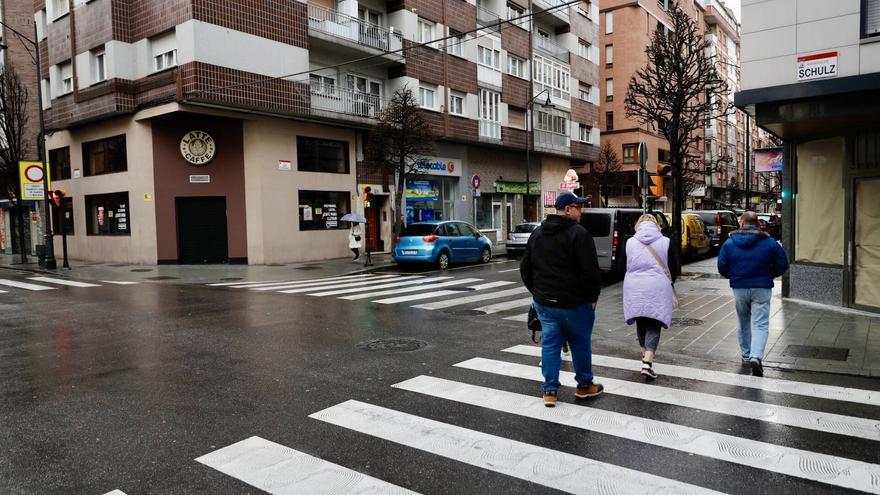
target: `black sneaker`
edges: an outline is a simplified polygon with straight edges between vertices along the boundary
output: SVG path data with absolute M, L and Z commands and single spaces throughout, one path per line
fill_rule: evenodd
M 557 391 L 543 391 L 543 398 L 545 407 L 555 407 L 558 399 L 557 396 Z
M 751 365 L 750 361 L 750 357 L 741 357 L 743 367 L 750 367 Z
M 750 358 L 750 364 L 752 371 L 752 376 L 763 377 L 763 368 L 761 359 L 755 357 Z

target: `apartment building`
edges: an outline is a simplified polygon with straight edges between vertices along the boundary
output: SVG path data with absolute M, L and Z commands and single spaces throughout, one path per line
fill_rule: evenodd
M 406 217 L 409 221 L 433 219 L 471 220 L 499 243 L 512 223 L 539 216 L 569 168 L 588 169 L 598 147 L 597 96 L 597 5 L 585 3 L 586 8 L 561 8 L 558 0 L 534 0 L 530 5 L 524 1 L 340 0 L 260 2 L 49 0 L 37 2 L 36 18 L 45 59 L 44 104 L 48 125 L 54 130 L 49 147 L 57 184 L 67 189 L 73 214 L 68 220 L 69 244 L 74 258 L 135 263 L 244 262 L 258 264 L 330 258 L 347 255 L 346 230 L 339 218 L 347 212 L 362 212 L 361 191 L 369 185 L 376 198 L 364 212 L 372 225 L 367 240 L 376 251 L 390 249 L 392 181 L 362 164 L 367 133 L 396 90 L 412 89 L 436 138 L 435 153 L 424 160 L 423 174 L 407 186 Z M 480 195 L 474 195 L 469 184 L 473 175 L 481 177 Z M 543 106 L 549 93 L 552 109 Z
M 735 97 L 736 104 L 754 117 L 757 125 L 784 139 L 783 172 L 783 244 L 793 264 L 783 283 L 783 296 L 880 312 L 880 222 L 877 213 L 880 202 L 880 129 L 876 116 L 880 113 L 880 0 L 847 0 L 828 2 L 805 0 L 743 1 L 742 46 L 742 89 Z
M 23 159 L 35 162 L 39 158 L 37 144 L 39 130 L 38 119 L 37 79 L 32 47 L 13 32 L 16 31 L 29 40 L 34 40 L 33 0 L 0 0 L 0 21 L 8 27 L 0 25 L 0 70 L 13 69 L 29 92 L 27 123 L 24 135 L 24 140 L 28 147 Z M 0 191 L 0 252 L 7 254 L 20 253 L 18 230 L 18 223 L 24 217 L 25 236 L 24 251 L 31 254 L 35 253 L 36 246 L 43 243 L 43 227 L 42 201 L 23 201 L 24 212 L 19 212 L 6 197 L 6 191 Z

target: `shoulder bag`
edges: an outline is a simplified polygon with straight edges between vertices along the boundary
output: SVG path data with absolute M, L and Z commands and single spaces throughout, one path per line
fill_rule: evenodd
M 673 305 L 673 309 L 678 308 L 679 304 L 679 298 L 675 289 L 671 274 L 667 266 L 652 247 L 651 245 L 645 245 L 646 250 L 652 255 L 663 270 L 672 286 Z

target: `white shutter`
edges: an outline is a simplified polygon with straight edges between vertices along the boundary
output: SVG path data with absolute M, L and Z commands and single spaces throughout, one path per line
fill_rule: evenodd
M 865 10 L 862 14 L 864 25 L 864 31 L 866 36 L 870 36 L 880 34 L 880 0 L 865 0 L 864 4 Z

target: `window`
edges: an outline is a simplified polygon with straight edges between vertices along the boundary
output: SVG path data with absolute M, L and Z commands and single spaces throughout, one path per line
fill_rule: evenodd
M 579 124 L 579 140 L 583 142 L 589 143 L 591 139 L 592 127 L 584 124 Z
M 64 219 L 64 230 L 66 235 L 74 235 L 73 207 L 73 201 L 71 197 L 66 197 L 63 199 Z M 61 208 L 56 207 L 53 202 L 52 207 L 52 225 L 54 233 L 57 235 L 61 235 L 61 223 L 62 221 Z
M 500 51 L 485 47 L 479 45 L 478 50 L 478 63 L 481 65 L 500 70 Z
M 85 196 L 85 204 L 87 219 L 87 235 L 130 235 L 129 197 L 127 191 L 107 194 L 89 195 Z
M 349 161 L 349 142 L 333 140 L 297 136 L 297 171 L 348 174 L 350 170 Z
M 862 19 L 862 38 L 875 37 L 880 36 L 880 0 L 863 0 L 861 13 Z
M 84 176 L 91 176 L 119 172 L 123 172 L 127 170 L 127 164 L 126 141 L 125 135 L 121 135 L 113 137 L 95 141 L 83 143 L 82 148 L 84 171 Z
M 584 83 L 579 83 L 579 98 L 585 101 L 590 101 L 592 90 L 592 86 Z
M 613 33 L 613 12 L 606 12 L 605 17 L 605 34 L 609 34 Z
M 662 163 L 669 163 L 670 159 L 670 154 L 669 150 L 662 149 L 658 149 L 658 161 Z
M 58 96 L 65 95 L 73 92 L 73 79 L 72 66 L 71 62 L 67 62 L 58 65 L 59 78 L 57 92 Z
M 424 108 L 432 109 L 436 109 L 436 86 L 432 87 L 428 87 L 427 85 L 421 85 L 419 89 L 419 93 L 420 105 Z
M 158 72 L 172 67 L 176 66 L 177 62 L 176 55 L 176 48 L 163 53 L 156 55 L 154 59 L 155 61 L 154 70 Z
M 610 131 L 614 129 L 614 121 L 613 112 L 606 112 L 605 117 L 606 117 L 605 122 L 606 120 L 606 131 Z
M 535 55 L 534 59 L 535 83 L 535 93 L 547 89 L 552 96 L 566 100 L 570 99 L 570 83 L 571 79 L 569 66 L 565 65 L 539 55 Z
M 579 13 L 583 15 L 588 18 L 591 18 L 592 6 L 591 2 L 588 0 L 583 0 L 578 8 Z
M 540 107 L 537 111 L 537 118 L 534 129 L 567 136 L 569 133 L 569 119 L 567 113 L 553 110 L 545 110 Z
M 578 55 L 585 59 L 590 60 L 591 54 L 590 56 L 591 50 L 591 44 L 579 38 L 578 43 Z
M 658 5 L 663 11 L 668 10 L 668 0 L 658 0 Z
M 70 147 L 64 147 L 56 149 L 49 150 L 48 154 L 51 178 L 53 180 L 65 180 L 71 178 L 70 155 Z
M 526 16 L 526 11 L 522 8 L 516 5 L 508 3 L 507 6 L 507 19 L 511 21 L 511 24 L 516 25 L 528 30 L 528 18 L 523 16 Z
M 418 41 L 421 43 L 428 43 L 434 40 L 435 23 L 420 18 L 418 21 Z
M 605 50 L 605 63 L 609 66 L 613 64 L 613 45 L 606 45 Z
M 98 83 L 106 80 L 106 75 L 105 52 L 103 51 L 93 52 L 93 82 Z
M 454 91 L 450 93 L 449 110 L 449 114 L 460 115 L 464 115 L 465 111 L 465 100 L 466 94 Z
M 68 0 L 51 0 L 52 12 L 52 16 L 53 20 L 61 17 L 69 13 L 69 7 Z
M 480 121 L 480 136 L 496 139 L 501 139 L 500 110 L 500 94 L 496 92 L 484 89 L 480 89 L 479 97 L 480 101 L 479 115 Z
M 465 41 L 465 36 L 459 32 L 453 29 L 449 29 L 449 36 L 452 36 L 447 42 L 447 53 L 461 57 L 463 56 L 463 48 L 462 46 Z
M 299 231 L 345 229 L 349 227 L 338 220 L 350 211 L 350 193 L 342 191 L 321 191 L 299 190 L 298 195 L 298 204 Z
M 312 94 L 317 94 L 331 96 L 336 95 L 336 79 L 332 77 L 310 74 L 310 90 Z
M 606 101 L 613 101 L 614 93 L 613 79 L 608 78 L 610 79 L 606 79 Z
M 176 38 L 175 31 L 172 30 L 164 34 L 150 38 L 149 42 L 153 60 L 153 70 L 157 72 L 173 67 L 177 65 L 177 61 Z
M 524 60 L 521 59 L 512 55 L 508 55 L 508 74 L 518 77 L 523 78 L 525 77 L 524 68 Z
M 525 110 L 517 109 L 513 107 L 508 107 L 508 123 L 509 127 L 519 129 L 525 130 L 526 128 Z
M 637 144 L 623 144 L 623 163 L 635 163 L 637 160 L 637 150 L 636 152 Z

